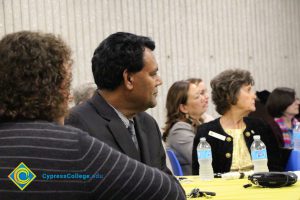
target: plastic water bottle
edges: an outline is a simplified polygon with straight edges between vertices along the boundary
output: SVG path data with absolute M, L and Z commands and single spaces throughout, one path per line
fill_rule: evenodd
M 293 140 L 294 150 L 300 151 L 300 122 L 297 122 L 297 123 L 293 130 Z
M 197 152 L 199 167 L 199 175 L 201 180 L 211 180 L 214 178 L 214 174 L 212 166 L 212 158 L 211 147 L 204 137 L 199 139 L 201 140 L 200 141 L 197 147 Z
M 265 144 L 260 140 L 260 135 L 255 135 L 253 136 L 254 140 L 253 143 L 251 145 L 251 152 L 252 162 L 254 166 L 254 173 L 261 172 L 269 172 L 269 170 L 267 164 L 268 163 L 267 152 Z

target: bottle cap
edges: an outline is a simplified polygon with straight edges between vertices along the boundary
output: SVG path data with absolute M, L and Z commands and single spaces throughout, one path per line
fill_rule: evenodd
M 256 139 L 260 139 L 260 135 L 254 135 L 253 138 Z
M 200 141 L 206 141 L 206 139 L 207 138 L 204 137 L 200 138 Z

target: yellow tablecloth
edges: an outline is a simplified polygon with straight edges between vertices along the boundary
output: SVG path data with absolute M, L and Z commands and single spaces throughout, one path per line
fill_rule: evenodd
M 216 192 L 216 196 L 215 196 L 210 199 L 215 200 L 221 199 L 224 200 L 300 200 L 300 181 L 293 185 L 287 187 L 275 188 L 264 188 L 253 185 L 251 187 L 245 188 L 242 186 L 251 182 L 246 179 L 225 180 L 223 179 L 215 179 L 211 181 L 201 181 L 198 176 L 185 176 L 186 179 L 179 181 L 185 190 L 188 195 L 193 188 L 197 187 L 202 191 L 207 191 Z M 206 199 L 203 197 L 199 198 L 189 198 L 192 199 Z

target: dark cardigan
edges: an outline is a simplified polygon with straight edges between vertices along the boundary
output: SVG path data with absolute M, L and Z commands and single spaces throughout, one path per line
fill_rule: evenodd
M 233 138 L 225 132 L 221 126 L 220 121 L 220 117 L 210 122 L 200 125 L 197 130 L 197 133 L 194 140 L 192 157 L 192 171 L 194 175 L 199 175 L 199 166 L 197 158 L 197 151 L 196 153 L 197 146 L 201 137 L 205 137 L 212 148 L 212 156 L 213 160 L 212 162 L 214 173 L 222 173 L 229 172 L 231 165 L 232 161 L 233 145 Z M 281 162 L 281 152 L 278 145 L 276 140 L 270 127 L 262 121 L 258 119 L 246 117 L 245 116 L 244 121 L 246 125 L 246 128 L 243 133 L 245 141 L 250 153 L 250 147 L 253 141 L 253 135 L 260 135 L 262 140 L 265 144 L 267 148 L 268 160 L 268 166 L 270 171 L 282 171 L 283 169 Z M 213 137 L 209 135 L 209 131 L 212 131 L 226 137 L 224 141 L 220 139 Z

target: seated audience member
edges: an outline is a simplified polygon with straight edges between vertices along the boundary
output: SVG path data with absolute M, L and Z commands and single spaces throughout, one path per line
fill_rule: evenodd
M 280 127 L 279 126 L 275 121 L 273 117 L 268 112 L 265 104 L 266 104 L 268 97 L 271 93 L 265 90 L 260 92 L 256 92 L 257 98 L 255 102 L 255 104 L 256 110 L 252 112 L 248 115 L 249 117 L 258 118 L 262 120 L 267 123 L 270 127 L 273 133 L 275 138 L 276 138 L 277 144 L 280 149 L 281 155 L 277 158 L 282 161 L 281 162 L 282 169 L 284 169 L 286 165 L 290 155 L 291 150 L 289 149 L 284 148 L 284 143 L 283 138 Z
M 200 79 L 190 79 L 186 81 L 178 81 L 173 84 L 170 88 L 167 95 L 166 105 L 167 113 L 167 119 L 165 129 L 164 127 L 163 139 L 168 147 L 173 149 L 179 161 L 183 171 L 184 175 L 192 175 L 192 150 L 193 142 L 195 135 L 195 130 L 198 125 L 210 119 L 201 117 L 206 111 L 208 107 L 208 99 L 209 99 L 206 88 L 203 81 Z
M 69 47 L 59 38 L 51 34 L 46 34 L 35 32 L 22 31 L 4 36 L 0 42 L 0 131 L 0 155 L 1 159 L 0 168 L 0 176 L 1 182 L 0 199 L 13 200 L 20 199 L 24 200 L 39 199 L 47 200 L 54 199 L 74 200 L 101 199 L 105 200 L 110 199 L 185 199 L 185 195 L 178 183 L 174 178 L 155 168 L 151 168 L 124 155 L 79 129 L 63 125 L 64 116 L 68 109 L 68 103 L 70 94 L 69 90 L 71 77 L 71 53 Z M 25 167 L 15 168 L 22 162 L 37 176 L 30 175 Z M 72 178 L 68 180 L 69 173 Z
M 270 92 L 266 90 L 265 90 L 258 92 L 257 90 L 256 94 L 257 98 L 255 101 L 255 105 L 256 109 L 248 115 L 249 117 L 258 118 L 264 121 L 270 126 L 277 141 L 279 147 L 283 147 L 284 145 L 280 128 L 276 122 L 275 122 L 273 117 L 269 114 L 265 105 L 270 94 Z
M 77 86 L 79 87 L 74 88 L 73 95 L 73 97 L 75 105 L 78 105 L 84 102 L 90 98 L 92 97 L 95 92 L 97 88 L 97 86 L 93 83 L 89 82 L 84 84 Z
M 300 105 L 299 107 L 299 111 L 297 115 L 295 117 L 299 122 L 300 120 Z
M 284 142 L 284 147 L 287 148 L 293 148 L 292 138 L 293 134 L 293 129 L 298 121 L 295 117 L 299 112 L 299 99 L 296 98 L 296 95 L 294 90 L 290 88 L 282 87 L 278 87 L 280 88 L 275 88 L 270 95 L 266 104 L 266 107 L 271 116 L 274 117 L 275 122 L 279 125 L 282 134 L 282 138 Z
M 256 94 L 257 98 L 261 103 L 261 104 L 265 105 L 270 94 L 271 93 L 267 90 L 263 90 L 261 91 L 257 91 Z
M 204 94 L 205 98 L 206 96 L 207 107 L 208 107 L 209 96 L 206 86 L 203 81 L 202 79 L 198 78 L 190 78 L 188 79 L 187 80 L 187 81 L 192 83 L 195 84 L 199 84 L 199 86 L 201 90 L 201 94 Z M 205 111 L 202 115 L 200 119 L 199 120 L 203 123 L 205 123 L 213 120 L 214 118 Z M 207 108 L 205 109 L 207 110 Z
M 154 118 L 144 111 L 150 108 L 155 107 L 157 103 L 158 87 L 163 83 L 158 73 L 158 65 L 153 52 L 155 48 L 155 43 L 150 38 L 120 31 L 109 36 L 101 42 L 95 51 L 92 60 L 92 68 L 94 79 L 98 89 L 91 99 L 71 109 L 70 113 L 65 123 L 86 131 L 94 137 L 106 143 L 115 149 L 129 156 L 150 166 L 155 167 L 171 174 L 170 170 L 166 166 L 166 157 L 161 138 L 161 132 Z
M 268 166 L 270 171 L 275 171 L 282 170 L 278 160 L 279 148 L 269 126 L 258 119 L 245 117 L 251 112 L 255 110 L 255 102 L 256 96 L 252 89 L 254 81 L 249 71 L 238 69 L 230 69 L 224 71 L 211 80 L 212 94 L 212 99 L 216 107 L 217 112 L 221 115 L 221 117 L 210 122 L 203 124 L 198 127 L 193 146 L 192 166 L 193 174 L 199 174 L 199 167 L 196 150 L 199 143 L 200 138 L 205 137 L 212 149 L 212 162 L 214 173 L 223 173 L 231 171 L 248 171 L 253 170 L 253 165 L 251 159 L 250 147 L 253 141 L 253 135 L 260 135 L 262 141 L 266 144 L 268 156 Z

